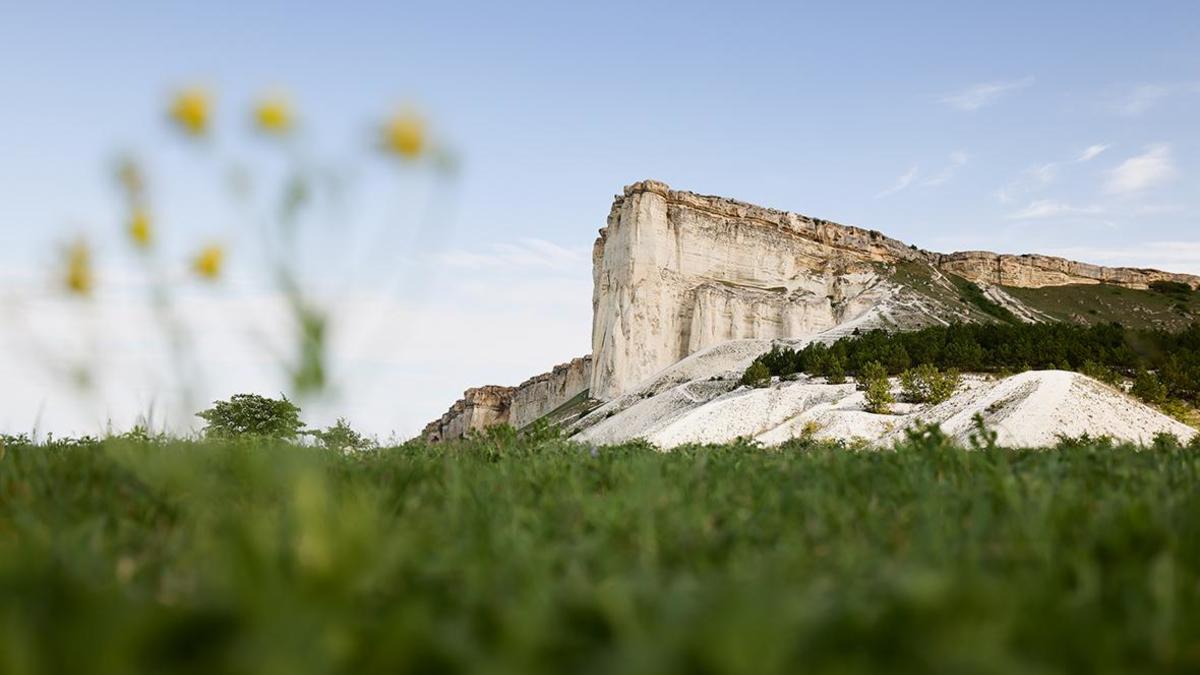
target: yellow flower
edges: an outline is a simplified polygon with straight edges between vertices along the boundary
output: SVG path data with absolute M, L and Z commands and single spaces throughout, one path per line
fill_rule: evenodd
M 65 270 L 64 281 L 68 291 L 76 295 L 85 296 L 90 294 L 94 285 L 94 279 L 90 247 L 81 239 L 68 246 L 65 252 Z
M 206 133 L 209 127 L 211 102 L 209 94 L 205 90 L 197 88 L 191 88 L 179 92 L 175 97 L 169 111 L 170 118 L 185 132 L 194 136 L 200 136 Z
M 426 141 L 425 124 L 423 119 L 410 111 L 401 111 L 386 121 L 383 127 L 382 142 L 383 149 L 387 152 L 409 159 L 414 159 L 420 155 L 425 147 Z
M 193 260 L 192 266 L 194 273 L 204 279 L 215 280 L 220 276 L 225 254 L 224 248 L 216 243 L 205 247 L 199 252 Z
M 277 95 L 264 98 L 259 101 L 254 110 L 254 116 L 257 127 L 265 133 L 277 135 L 284 135 L 293 127 L 293 115 L 291 106 L 286 98 Z
M 153 238 L 153 233 L 151 217 L 145 209 L 139 207 L 135 209 L 130 219 L 128 229 L 129 236 L 137 247 L 144 249 L 148 248 L 152 244 Z

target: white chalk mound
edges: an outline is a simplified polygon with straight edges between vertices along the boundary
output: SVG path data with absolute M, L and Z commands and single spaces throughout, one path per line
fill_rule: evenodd
M 939 424 L 945 433 L 964 443 L 975 429 L 973 418 L 978 414 L 997 436 L 997 444 L 1006 447 L 1037 447 L 1055 444 L 1061 437 L 1108 436 L 1115 440 L 1147 444 L 1159 433 L 1172 434 L 1186 443 L 1198 432 L 1113 388 L 1078 373 L 1063 371 L 1033 371 L 997 380 L 981 376 L 968 376 L 954 397 L 936 406 L 896 405 L 896 415 L 867 413 L 864 397 L 852 384 L 831 385 L 815 379 L 779 382 L 762 389 L 740 388 L 727 372 L 677 384 L 670 377 L 648 381 L 645 386 L 594 411 L 574 427 L 576 441 L 607 445 L 642 438 L 664 449 L 690 443 L 721 443 L 743 437 L 773 446 L 801 436 L 888 446 L 903 438 L 906 430 L 921 422 Z

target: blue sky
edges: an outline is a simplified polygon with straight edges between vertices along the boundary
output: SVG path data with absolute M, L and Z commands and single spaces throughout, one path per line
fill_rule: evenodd
M 258 92 L 282 86 L 296 100 L 309 152 L 336 162 L 352 157 L 362 184 L 353 220 L 393 222 L 389 213 L 419 211 L 421 178 L 395 171 L 364 151 L 372 124 L 401 101 L 415 103 L 462 158 L 459 176 L 432 238 L 406 236 L 399 224 L 376 250 L 380 274 L 410 270 L 390 299 L 405 331 L 405 355 L 357 365 L 424 394 L 400 397 L 365 414 L 368 428 L 406 432 L 450 403 L 461 388 L 490 381 L 511 384 L 590 348 L 590 246 L 615 191 L 642 178 L 881 230 L 926 248 L 1060 253 L 1102 263 L 1155 266 L 1200 273 L 1197 183 L 1200 172 L 1200 4 L 1184 2 L 836 3 L 245 3 L 4 3 L 0 28 L 0 260 L 11 288 L 28 289 L 61 240 L 87 231 L 116 275 L 130 265 L 115 234 L 120 211 L 105 172 L 116 152 L 135 151 L 153 171 L 168 249 L 181 253 L 214 231 L 241 242 L 229 208 L 206 178 L 223 157 L 238 155 L 276 171 L 270 151 L 249 136 L 240 115 Z M 218 99 L 218 148 L 197 152 L 165 127 L 162 111 L 171 89 L 194 83 L 208 85 Z M 106 415 L 123 420 L 130 406 L 113 392 L 94 410 L 43 424 L 79 427 Z M 270 389 L 271 379 L 235 367 L 236 374 L 214 376 L 207 392 L 225 396 L 237 387 Z M 50 383 L 0 361 L 0 374 L 46 387 L 41 409 L 69 406 Z M 0 427 L 29 428 L 30 402 L 0 422 Z M 356 411 L 371 407 L 350 394 L 342 405 Z M 118 339 L 107 346 L 136 355 L 137 350 Z M 486 345 L 478 356 L 462 357 L 470 344 Z M 447 339 L 446 331 L 467 332 L 473 340 Z M 226 288 L 224 300 L 246 299 Z

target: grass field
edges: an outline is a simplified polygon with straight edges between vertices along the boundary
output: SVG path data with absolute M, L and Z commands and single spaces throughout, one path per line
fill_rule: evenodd
M 1046 451 L 961 450 L 927 435 L 893 451 L 857 451 L 801 444 L 771 451 L 746 446 L 702 447 L 661 454 L 637 445 L 590 450 L 555 439 L 521 441 L 497 435 L 442 448 L 413 445 L 350 456 L 274 443 L 129 442 L 6 446 L 0 465 L 0 673 L 449 673 L 1156 672 L 1200 670 L 1200 447 L 1183 448 L 1166 441 L 1146 450 L 1079 441 Z

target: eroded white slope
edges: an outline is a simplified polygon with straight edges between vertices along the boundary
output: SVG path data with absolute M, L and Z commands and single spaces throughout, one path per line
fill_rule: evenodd
M 1007 447 L 1030 447 L 1052 445 L 1062 436 L 1108 436 L 1118 440 L 1146 444 L 1158 433 L 1168 433 L 1186 441 L 1198 432 L 1116 390 L 1077 373 L 1061 371 L 1034 371 L 998 380 L 970 376 L 953 398 L 937 406 L 897 406 L 898 414 L 882 415 L 865 412 L 863 395 L 852 384 L 832 385 L 809 379 L 780 383 L 762 389 L 736 388 L 732 381 L 698 381 L 671 386 L 659 393 L 641 392 L 580 425 L 577 441 L 609 445 L 641 437 L 665 449 L 688 443 L 721 443 L 744 436 L 772 446 L 802 435 L 887 446 L 904 437 L 904 431 L 920 421 L 939 424 L 946 433 L 965 443 L 974 428 L 973 418 L 978 414 L 997 435 L 997 443 Z

